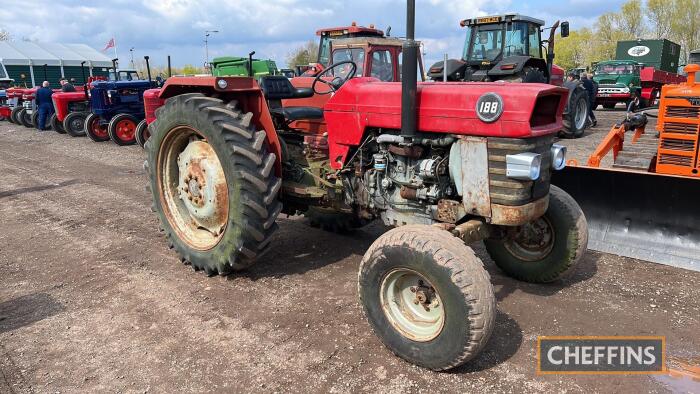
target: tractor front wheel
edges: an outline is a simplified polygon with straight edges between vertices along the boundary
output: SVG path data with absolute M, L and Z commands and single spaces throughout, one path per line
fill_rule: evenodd
M 61 121 L 58 120 L 56 113 L 53 113 L 50 119 L 50 124 L 52 129 L 56 132 L 60 134 L 65 134 L 66 132 Z
M 508 275 L 516 279 L 533 283 L 545 283 L 552 282 L 571 273 L 580 261 L 587 248 L 588 238 L 588 229 L 586 219 L 581 209 L 575 200 L 560 188 L 551 185 L 549 207 L 543 216 L 532 222 L 525 225 L 506 229 L 504 237 L 484 240 L 487 251 L 497 266 Z
M 107 128 L 110 139 L 118 145 L 122 146 L 134 144 L 136 142 L 135 135 L 138 121 L 134 116 L 127 114 L 118 114 L 111 119 Z
M 89 138 L 95 142 L 101 142 L 108 141 L 110 137 L 107 130 L 107 126 L 102 123 L 100 117 L 94 113 L 90 113 L 85 120 L 85 125 L 84 130 L 86 134 Z
M 143 148 L 145 148 L 145 144 L 150 136 L 150 134 L 147 121 L 144 119 L 137 125 L 135 135 L 135 139 L 137 144 Z
M 17 118 L 22 125 L 27 128 L 32 128 L 33 126 L 31 123 L 31 116 L 27 111 L 26 109 L 22 108 L 22 110 L 17 114 Z
M 588 95 L 585 89 L 579 85 L 572 89 L 570 92 L 568 107 L 569 108 L 568 113 L 563 116 L 563 129 L 560 134 L 562 137 L 569 138 L 579 138 L 583 136 L 588 119 L 589 105 Z
M 78 137 L 86 135 L 86 119 L 89 114 L 82 112 L 70 112 L 65 118 L 63 122 L 63 127 L 67 134 L 73 137 Z
M 32 127 L 36 129 L 39 129 L 38 118 L 39 115 L 38 110 L 34 110 L 30 116 Z
M 437 371 L 454 368 L 472 359 L 483 349 L 493 330 L 496 311 L 494 292 L 489 276 L 482 263 L 469 247 L 446 231 L 424 225 L 407 225 L 389 231 L 376 240 L 365 254 L 360 266 L 358 289 L 364 312 L 374 332 L 389 349 L 398 356 L 414 364 Z
M 21 119 L 20 121 L 19 113 L 24 109 L 21 107 L 14 107 L 11 111 L 10 117 L 10 121 L 15 124 L 21 124 Z
M 276 155 L 269 151 L 266 132 L 256 130 L 252 121 L 252 113 L 244 114 L 237 110 L 234 102 L 229 103 L 197 93 L 189 93 L 169 98 L 157 112 L 157 119 L 149 127 L 152 134 L 146 145 L 148 159 L 144 165 L 149 174 L 154 210 L 157 214 L 170 246 L 176 250 L 184 262 L 189 263 L 197 270 L 205 270 L 208 275 L 222 274 L 249 267 L 269 249 L 272 235 L 277 227 L 275 221 L 283 207 L 277 198 L 282 182 L 275 172 Z

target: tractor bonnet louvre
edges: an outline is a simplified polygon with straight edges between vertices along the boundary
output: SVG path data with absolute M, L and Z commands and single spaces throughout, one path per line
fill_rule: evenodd
M 665 122 L 663 126 L 663 131 L 666 133 L 672 133 L 687 134 L 694 135 L 698 133 L 698 125 L 696 124 L 683 123 L 671 122 Z
M 665 116 L 671 118 L 700 118 L 700 107 L 693 107 L 671 106 L 666 107 Z

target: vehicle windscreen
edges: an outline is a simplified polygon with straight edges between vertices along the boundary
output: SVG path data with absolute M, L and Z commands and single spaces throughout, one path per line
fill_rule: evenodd
M 330 38 L 327 36 L 322 36 L 320 41 L 319 50 L 318 63 L 322 64 L 325 66 L 329 65 L 330 52 Z
M 464 59 L 468 61 L 494 61 L 501 53 L 503 45 L 503 36 L 502 25 L 493 24 L 495 25 L 477 25 L 467 30 L 467 38 L 464 53 Z M 469 39 L 473 36 L 473 40 Z M 470 48 L 470 43 L 472 44 Z
M 596 74 L 621 75 L 630 74 L 634 74 L 636 69 L 635 65 L 625 64 L 605 64 L 601 65 L 598 65 L 595 70 Z
M 364 72 L 365 51 L 361 48 L 347 48 L 345 49 L 337 49 L 333 51 L 333 64 L 345 61 L 351 61 L 355 63 L 357 67 L 355 77 L 362 77 Z M 350 66 L 348 63 L 346 66 L 338 68 L 335 71 L 339 76 L 344 77 L 346 73 L 350 71 Z

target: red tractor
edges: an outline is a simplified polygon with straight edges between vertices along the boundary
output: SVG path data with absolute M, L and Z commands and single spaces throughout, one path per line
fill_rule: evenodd
M 408 37 L 403 46 L 402 82 L 385 82 L 373 77 L 353 78 L 359 66 L 350 59 L 330 65 L 315 77 L 310 88 L 294 87 L 285 76 L 269 76 L 259 79 L 240 77 L 171 77 L 157 94 L 145 101 L 146 113 L 154 115 L 145 163 L 155 210 L 170 247 L 175 249 L 183 262 L 214 276 L 247 269 L 271 250 L 278 214 L 300 214 L 314 207 L 337 215 L 339 222 L 357 227 L 376 219 L 396 228 L 376 239 L 361 261 L 358 288 L 361 302 L 372 329 L 391 351 L 412 363 L 435 370 L 451 369 L 475 357 L 485 346 L 494 327 L 496 310 L 493 288 L 483 264 L 467 245 L 482 240 L 493 260 L 506 274 L 528 282 L 552 282 L 571 272 L 580 261 L 587 244 L 587 222 L 574 199 L 549 183 L 552 172 L 565 166 L 565 148 L 552 143 L 561 126 L 567 90 L 546 84 L 503 85 L 487 83 L 417 83 L 419 45 L 414 39 L 415 1 L 408 1 Z M 323 133 L 293 128 L 281 100 L 301 100 L 324 92 L 330 96 L 323 108 L 298 106 L 293 110 L 310 118 L 324 116 L 328 129 Z
M 85 86 L 76 87 L 76 92 L 56 92 L 52 96 L 55 112 L 50 119 L 50 123 L 54 131 L 61 134 L 66 133 L 73 137 L 85 136 L 85 121 L 90 113 L 90 99 L 89 94 L 92 82 L 106 80 L 106 77 L 89 77 Z
M 17 124 L 21 124 L 20 120 L 17 117 L 18 113 L 23 109 L 22 104 L 22 97 L 24 93 L 25 88 L 17 87 L 11 87 L 6 89 L 7 101 L 7 108 L 9 109 L 10 113 L 7 119 L 12 123 Z

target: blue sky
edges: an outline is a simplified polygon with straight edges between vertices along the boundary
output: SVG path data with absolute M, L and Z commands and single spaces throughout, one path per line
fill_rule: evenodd
M 165 64 L 167 55 L 171 54 L 174 65 L 203 64 L 205 55 L 203 42 L 205 30 L 220 30 L 209 41 L 210 57 L 221 55 L 243 55 L 255 49 L 257 57 L 277 60 L 279 66 L 284 66 L 286 55 L 296 47 L 310 39 L 315 39 L 316 28 L 347 25 L 354 21 L 362 25 L 374 24 L 379 28 L 392 27 L 392 35 L 402 36 L 405 31 L 405 1 L 401 0 L 176 0 L 108 0 L 88 2 L 73 0 L 2 0 L 4 10 L 23 9 L 22 13 L 0 12 L 0 29 L 8 30 L 15 39 L 29 38 L 33 40 L 68 43 L 85 43 L 100 50 L 113 35 L 116 39 L 119 59 L 129 61 L 129 48 L 134 47 L 137 59 L 149 54 L 155 64 Z M 446 52 L 452 56 L 459 56 L 463 39 L 459 20 L 475 16 L 508 12 L 518 12 L 543 19 L 550 24 L 559 19 L 570 21 L 572 29 L 592 25 L 599 14 L 618 10 L 623 0 L 565 0 L 551 1 L 541 0 L 523 1 L 501 0 L 417 0 L 416 36 L 425 43 L 426 64 L 440 58 Z

